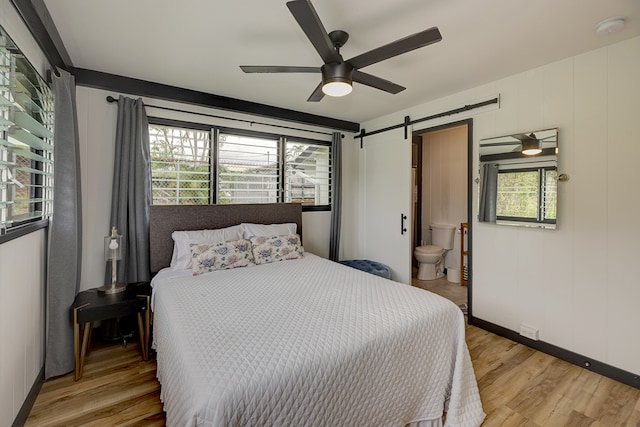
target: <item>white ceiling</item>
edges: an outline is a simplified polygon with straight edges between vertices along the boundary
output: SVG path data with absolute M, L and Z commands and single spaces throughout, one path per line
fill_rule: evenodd
M 393 95 L 355 83 L 353 93 L 343 98 L 326 97 L 319 103 L 305 102 L 321 79 L 317 74 L 244 74 L 238 65 L 279 65 L 322 66 L 322 61 L 286 7 L 286 0 L 245 0 L 223 1 L 199 0 L 120 0 L 98 1 L 76 0 L 44 0 L 75 67 L 111 73 L 359 123 L 507 76 L 629 38 L 640 35 L 640 0 L 314 0 L 313 4 L 327 31 L 342 29 L 351 35 L 341 52 L 346 59 L 435 25 L 443 36 L 443 41 L 367 67 L 362 70 L 406 87 L 406 91 Z M 593 28 L 599 21 L 616 16 L 624 17 L 627 23 L 621 32 L 607 35 L 598 35 Z

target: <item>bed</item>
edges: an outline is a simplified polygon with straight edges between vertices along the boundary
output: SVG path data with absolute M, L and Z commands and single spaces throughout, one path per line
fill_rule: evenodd
M 244 223 L 269 224 L 296 224 L 296 234 L 302 234 L 301 207 L 297 204 L 271 204 L 265 205 L 189 206 L 152 206 L 150 228 L 151 266 L 154 273 L 152 305 L 154 320 L 153 345 L 157 354 L 157 375 L 161 385 L 161 396 L 169 426 L 329 426 L 348 425 L 387 426 L 479 426 L 485 418 L 465 339 L 464 316 L 455 304 L 432 293 L 370 274 L 306 253 L 302 257 L 195 274 L 195 269 L 172 269 L 175 244 L 170 235 L 175 231 L 216 230 Z

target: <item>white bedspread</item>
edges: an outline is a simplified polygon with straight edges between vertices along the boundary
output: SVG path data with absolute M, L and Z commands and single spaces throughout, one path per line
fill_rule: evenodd
M 474 373 L 464 338 L 464 319 L 458 307 L 446 299 L 426 291 L 371 275 L 307 253 L 303 259 L 215 272 L 197 276 L 175 275 L 154 280 L 154 346 L 157 351 L 158 375 L 169 426 L 280 426 L 284 425 L 343 426 L 400 426 L 412 423 L 424 425 L 442 425 L 443 410 L 447 411 L 445 426 L 479 426 L 484 418 Z

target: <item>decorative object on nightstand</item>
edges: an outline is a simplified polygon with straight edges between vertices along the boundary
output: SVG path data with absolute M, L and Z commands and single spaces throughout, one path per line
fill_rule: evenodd
M 98 293 L 109 294 L 124 292 L 127 286 L 125 283 L 117 283 L 117 261 L 122 259 L 122 235 L 118 234 L 117 228 L 113 226 L 110 235 L 104 238 L 104 245 L 105 261 L 111 261 L 111 283 L 98 288 Z

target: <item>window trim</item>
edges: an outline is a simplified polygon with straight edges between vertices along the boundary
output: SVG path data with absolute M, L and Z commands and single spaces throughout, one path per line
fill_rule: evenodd
M 285 148 L 287 143 L 293 141 L 328 147 L 330 155 L 329 189 L 330 193 L 330 203 L 322 205 L 302 205 L 302 211 L 331 211 L 333 196 L 334 198 L 333 187 L 333 160 L 332 141 L 323 141 L 311 139 L 310 138 L 285 136 L 282 143 Z M 284 187 L 284 182 L 285 168 L 284 159 L 282 159 L 281 165 L 282 169 L 281 173 L 282 179 L 282 185 L 283 189 L 282 194 L 282 202 L 284 203 L 285 194 Z M 281 154 L 284 158 L 284 149 Z
M 181 128 L 209 133 L 210 143 L 213 136 L 213 130 L 211 126 L 206 125 L 199 123 L 154 117 L 148 117 L 147 121 L 149 125 L 154 125 Z M 210 177 L 215 167 L 214 156 L 209 156 L 209 169 Z M 208 198 L 207 204 L 212 204 L 212 200 L 215 200 L 211 185 L 209 185 Z M 151 153 L 150 155 L 150 164 L 151 162 Z M 153 179 L 152 181 L 152 187 L 153 185 Z M 152 196 L 152 202 L 153 200 L 153 194 Z
M 22 237 L 26 235 L 37 231 L 44 228 L 48 228 L 49 224 L 49 219 L 41 219 L 25 223 L 23 225 L 19 225 L 7 230 L 4 234 L 0 234 L 0 245 L 15 239 Z
M 155 117 L 148 117 L 148 123 L 151 125 L 156 125 L 176 127 L 181 127 L 188 128 L 196 130 L 205 131 L 209 131 L 216 126 L 213 126 L 195 122 L 185 121 Z
M 211 181 L 214 185 L 210 185 L 210 197 L 209 204 L 217 204 L 218 178 L 218 138 L 221 133 L 226 133 L 234 135 L 252 137 L 274 139 L 278 139 L 278 148 L 280 168 L 280 176 L 279 185 L 281 189 L 278 202 L 276 203 L 285 203 L 285 190 L 284 173 L 285 169 L 284 158 L 284 153 L 287 141 L 298 141 L 304 143 L 329 147 L 331 153 L 332 145 L 331 141 L 317 140 L 309 138 L 258 131 L 224 126 L 210 125 L 201 123 L 156 117 L 148 117 L 148 125 L 154 125 L 187 128 L 202 131 L 211 131 L 211 142 L 213 146 L 211 151 L 213 154 L 210 161 Z M 331 211 L 332 203 L 322 205 L 302 205 L 302 212 Z M 329 182 L 330 190 L 333 190 L 333 170 L 331 170 L 329 176 Z

